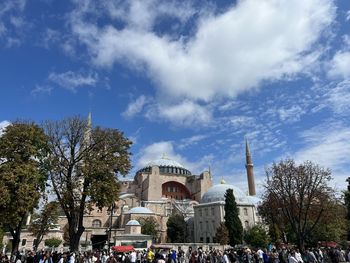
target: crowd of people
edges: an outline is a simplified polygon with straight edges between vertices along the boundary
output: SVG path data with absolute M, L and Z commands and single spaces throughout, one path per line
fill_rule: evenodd
M 105 251 L 83 252 L 78 254 L 66 252 L 65 253 L 44 251 L 34 252 L 30 251 L 24 254 L 18 253 L 11 258 L 4 254 L 0 254 L 0 263 L 331 263 L 350 262 L 350 250 L 346 251 L 336 248 L 318 248 L 306 249 L 302 254 L 296 249 L 290 249 L 284 248 L 267 250 L 263 249 L 252 250 L 246 247 L 242 248 L 225 250 L 209 249 L 211 250 L 195 249 L 189 248 L 185 251 L 181 249 L 177 250 L 171 250 L 161 249 L 135 250 L 124 253 L 108 253 Z

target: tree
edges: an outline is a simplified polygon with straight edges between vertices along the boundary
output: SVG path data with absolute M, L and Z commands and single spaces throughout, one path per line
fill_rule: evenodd
M 287 159 L 274 164 L 265 171 L 268 179 L 265 186 L 266 191 L 263 197 L 263 205 L 265 208 L 265 214 L 262 214 L 267 221 L 273 217 L 272 213 L 278 213 L 280 217 L 280 224 L 276 222 L 281 228 L 281 223 L 286 225 L 296 240 L 299 250 L 304 251 L 306 237 L 312 233 L 320 222 L 321 218 L 330 207 L 330 200 L 334 199 L 334 191 L 328 185 L 332 177 L 329 169 L 324 169 L 309 161 L 297 165 L 293 160 Z
M 45 246 L 50 247 L 58 247 L 62 242 L 62 240 L 57 238 L 49 238 L 51 239 L 46 239 L 44 243 L 45 243 Z
M 316 246 L 319 241 L 334 241 L 340 243 L 345 240 L 347 240 L 347 228 L 348 226 L 346 218 L 346 209 L 344 205 L 339 202 L 331 200 L 327 205 L 328 209 L 323 214 L 319 222 L 315 227 L 313 231 L 307 236 L 306 241 L 308 245 Z
M 69 245 L 71 251 L 77 251 L 79 247 L 79 241 L 81 236 L 85 229 L 83 225 L 83 218 L 87 210 L 91 210 L 95 207 L 101 208 L 110 206 L 117 200 L 119 192 L 119 184 L 117 178 L 118 174 L 126 174 L 130 169 L 130 156 L 129 149 L 132 142 L 124 137 L 123 133 L 115 129 L 92 128 L 90 121 L 86 121 L 79 117 L 75 117 L 56 122 L 47 122 L 44 126 L 48 137 L 50 153 L 48 166 L 49 170 L 49 177 L 51 181 L 53 190 L 68 222 Z
M 347 189 L 348 190 L 344 191 L 344 199 L 347 213 L 346 214 L 346 218 L 348 221 L 347 238 L 347 240 L 350 240 L 350 208 L 350 177 L 346 180 L 348 183 Z
M 4 132 L 0 138 L 0 215 L 1 225 L 12 234 L 12 254 L 18 251 L 19 244 L 20 240 L 21 230 L 25 223 L 27 216 L 36 208 L 41 197 L 44 192 L 47 178 L 47 174 L 45 170 L 44 162 L 48 152 L 47 143 L 47 138 L 42 129 L 33 123 L 16 122 L 6 127 Z
M 143 234 L 152 236 L 153 241 L 157 241 L 159 238 L 159 225 L 157 221 L 153 217 L 149 217 L 141 221 L 141 233 Z
M 260 225 L 256 225 L 246 230 L 244 234 L 244 239 L 246 243 L 256 248 L 266 248 L 268 244 L 269 241 L 268 236 L 264 227 Z
M 242 244 L 243 232 L 243 227 L 241 221 L 239 217 L 239 212 L 232 189 L 227 189 L 226 193 L 225 194 L 225 207 L 224 205 L 225 215 L 224 217 L 225 221 L 225 225 L 228 231 L 229 239 L 229 243 L 232 247 L 238 244 Z
M 167 225 L 167 234 L 168 238 L 171 243 L 181 243 L 186 241 L 186 223 L 183 216 L 178 214 L 173 214 L 168 218 Z
M 40 213 L 33 214 L 32 219 L 33 219 L 28 229 L 35 237 L 35 241 L 33 245 L 36 251 L 44 236 L 45 235 L 52 229 L 55 224 L 57 224 L 59 214 L 58 213 L 58 203 L 56 202 L 49 202 L 44 206 Z
M 228 230 L 226 227 L 224 222 L 221 222 L 219 227 L 217 229 L 215 238 L 218 243 L 220 243 L 220 245 L 227 245 L 229 243 L 229 239 Z

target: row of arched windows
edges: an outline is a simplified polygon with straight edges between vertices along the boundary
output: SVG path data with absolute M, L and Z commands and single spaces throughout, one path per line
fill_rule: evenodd
M 165 174 L 167 173 L 172 174 L 189 175 L 191 175 L 191 172 L 186 169 L 182 168 L 167 166 L 162 166 L 159 168 L 160 172 L 160 173 Z M 142 169 L 137 172 L 138 173 L 142 172 L 149 173 L 151 172 L 151 167 L 147 167 Z

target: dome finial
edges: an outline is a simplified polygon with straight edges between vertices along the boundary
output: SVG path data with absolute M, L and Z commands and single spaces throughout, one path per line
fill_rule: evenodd
M 220 184 L 226 184 L 225 180 L 223 179 L 223 175 L 220 182 Z
M 169 159 L 166 154 L 167 153 L 163 153 L 161 159 Z

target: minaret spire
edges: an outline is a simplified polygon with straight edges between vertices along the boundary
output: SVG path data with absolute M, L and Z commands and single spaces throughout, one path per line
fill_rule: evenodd
M 246 138 L 245 142 L 246 150 L 246 165 L 247 177 L 248 183 L 249 195 L 252 196 L 256 195 L 255 183 L 254 178 L 253 164 L 250 152 L 248 140 Z

